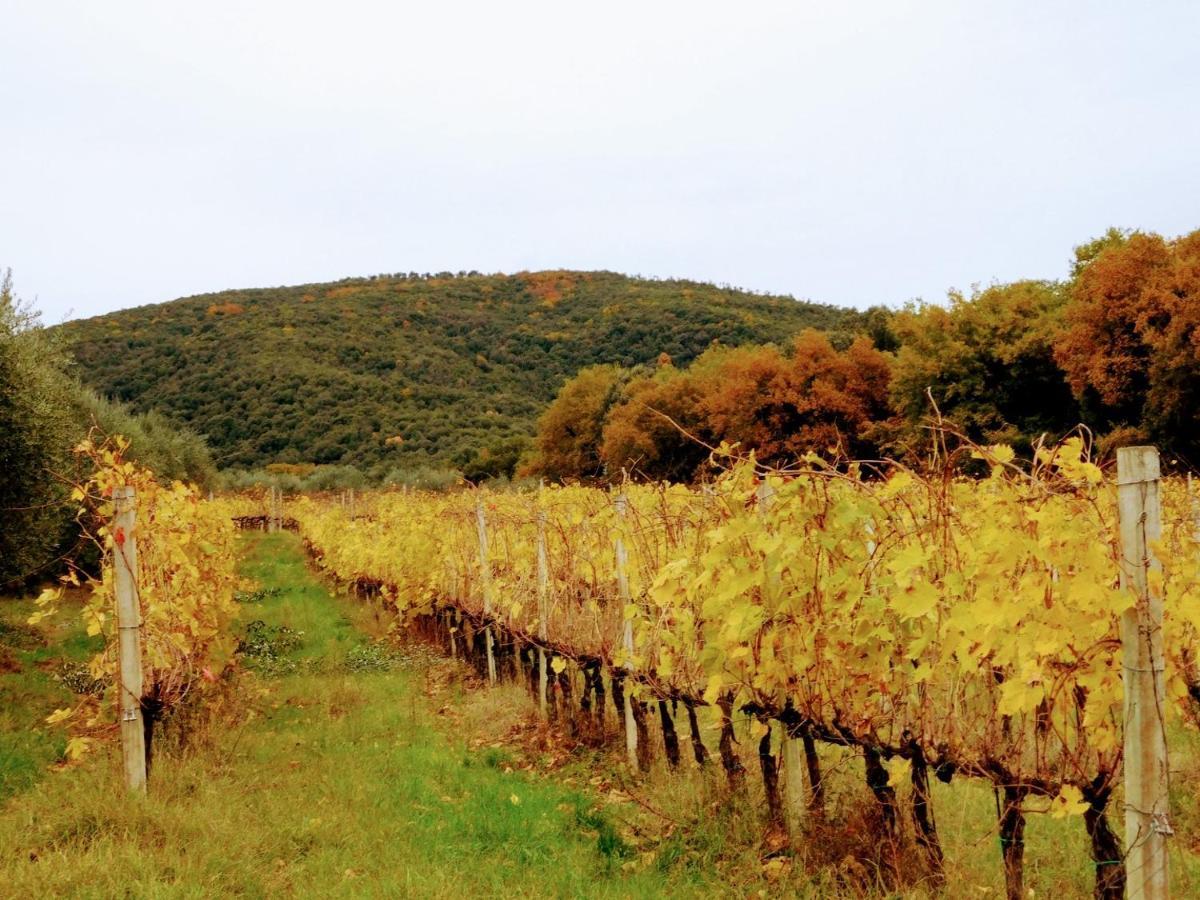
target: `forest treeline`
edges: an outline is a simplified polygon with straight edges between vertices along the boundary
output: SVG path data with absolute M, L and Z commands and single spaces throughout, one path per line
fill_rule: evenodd
M 627 475 L 688 481 L 704 475 L 712 448 L 726 442 L 772 466 L 785 466 L 806 453 L 862 459 L 896 458 L 919 465 L 929 451 L 933 421 L 981 443 L 1006 443 L 1025 453 L 1039 439 L 1055 440 L 1082 423 L 1090 429 L 1102 454 L 1122 445 L 1152 441 L 1183 465 L 1200 464 L 1200 230 L 1176 239 L 1115 229 L 1076 249 L 1070 277 L 1064 281 L 1022 281 L 951 296 L 948 305 L 914 303 L 876 320 L 848 343 L 810 329 L 783 343 L 710 348 L 689 365 L 679 365 L 665 352 L 652 366 L 589 366 L 566 383 L 540 419 L 533 457 L 525 462 L 526 472 L 554 479 L 615 479 Z
M 638 278 L 606 272 L 545 271 L 510 275 L 396 273 L 324 284 L 222 292 L 67 323 L 61 328 L 90 386 L 141 411 L 155 409 L 205 435 L 222 469 L 259 470 L 270 464 L 353 468 L 372 481 L 453 470 L 484 476 L 504 468 L 528 445 L 538 418 L 564 380 L 586 366 L 604 362 L 632 366 L 653 361 L 663 351 L 684 366 L 713 344 L 783 342 L 810 326 L 846 341 L 884 315 L 882 310 L 867 313 L 695 282 Z
M 0 272 L 0 593 L 49 577 L 57 571 L 64 556 L 74 555 L 79 548 L 75 516 L 78 504 L 68 494 L 77 469 L 72 450 L 94 427 L 107 434 L 120 434 L 131 440 L 129 455 L 167 480 L 182 479 L 207 487 L 215 481 L 217 471 L 202 437 L 165 419 L 159 412 L 135 413 L 122 403 L 104 398 L 78 380 L 76 367 L 59 334 L 41 327 L 37 313 L 14 294 L 11 271 Z

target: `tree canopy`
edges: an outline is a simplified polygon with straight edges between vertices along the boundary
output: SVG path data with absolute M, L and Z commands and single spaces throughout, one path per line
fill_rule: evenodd
M 1194 465 L 1200 462 L 1200 231 L 1176 239 L 1114 229 L 1077 247 L 1067 281 L 1024 280 L 951 294 L 945 304 L 911 303 L 893 314 L 873 307 L 854 322 L 858 333 L 831 336 L 808 330 L 787 341 L 709 348 L 687 367 L 627 370 L 620 399 L 593 405 L 575 422 L 570 399 L 585 391 L 585 383 L 568 380 L 538 434 L 532 470 L 554 477 L 591 477 L 634 471 L 648 477 L 690 480 L 703 474 L 709 448 L 724 441 L 752 451 L 764 463 L 783 467 L 810 451 L 863 459 L 880 453 L 919 465 L 930 445 L 931 425 L 938 424 L 983 444 L 1006 443 L 1027 454 L 1038 440 L 1054 441 L 1081 424 L 1093 430 L 1102 452 L 1131 442 L 1152 440 Z M 587 466 L 573 463 L 563 436 L 585 421 L 590 447 Z M 623 380 L 609 371 L 607 385 Z

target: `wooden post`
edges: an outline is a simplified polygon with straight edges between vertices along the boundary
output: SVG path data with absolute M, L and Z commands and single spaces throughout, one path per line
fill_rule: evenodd
M 791 733 L 790 723 L 781 721 L 780 738 L 780 748 L 783 765 L 785 822 L 790 832 L 797 834 L 805 818 L 806 806 L 804 776 L 806 769 L 803 744 L 799 735 Z M 756 493 L 759 515 L 768 529 L 767 520 L 775 492 L 774 488 L 764 479 L 759 485 Z M 769 594 L 778 591 L 781 581 L 778 572 L 766 570 L 764 577 L 764 588 Z
M 493 643 L 493 630 L 489 620 L 492 612 L 491 583 L 491 575 L 485 514 L 482 501 L 478 500 L 476 507 L 477 528 L 481 571 L 481 583 L 483 598 L 483 611 L 485 622 L 485 643 L 489 682 L 494 685 L 497 679 Z
M 548 558 L 546 540 L 546 523 L 547 517 L 545 511 L 539 509 L 537 515 L 537 573 L 538 595 L 538 637 L 541 643 L 538 648 L 539 694 L 539 707 L 544 720 L 547 716 L 547 692 L 548 686 L 547 663 L 545 644 L 548 638 L 549 588 Z
M 1173 833 L 1169 822 L 1168 769 L 1164 714 L 1165 710 L 1164 671 L 1162 640 L 1163 600 L 1158 590 L 1152 589 L 1150 574 L 1161 568 L 1153 553 L 1153 544 L 1161 538 L 1161 511 L 1159 493 L 1159 454 L 1153 446 L 1118 449 L 1118 498 L 1122 555 L 1121 586 L 1137 595 L 1135 606 L 1123 614 L 1121 624 L 1124 694 L 1125 835 L 1129 900 L 1165 900 L 1168 896 L 1168 858 L 1166 838 Z
M 626 658 L 625 668 L 627 673 L 632 674 L 632 658 L 634 650 L 632 619 L 625 613 L 632 600 L 627 571 L 628 560 L 626 547 L 619 531 L 614 542 L 618 594 L 624 619 L 623 636 L 623 647 Z M 623 698 L 626 744 L 628 762 L 634 771 L 638 771 L 638 736 L 633 706 L 634 700 L 632 696 L 634 685 L 632 678 L 627 678 L 624 687 Z M 624 522 L 627 510 L 627 497 L 622 493 L 616 498 L 615 505 L 618 520 Z
M 1187 472 L 1187 491 L 1193 527 L 1193 538 L 1200 543 L 1200 500 L 1198 500 L 1193 488 L 1193 481 L 1192 472 Z
M 136 499 L 134 487 L 114 487 L 113 552 L 114 582 L 117 610 L 117 624 L 119 639 L 119 686 L 120 731 L 126 784 L 131 791 L 145 793 L 147 778 L 145 736 L 141 705 L 143 690 L 140 630 L 141 618 L 137 579 L 136 518 Z

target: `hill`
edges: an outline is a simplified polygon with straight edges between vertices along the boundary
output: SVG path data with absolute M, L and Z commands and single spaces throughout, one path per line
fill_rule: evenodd
M 563 382 L 585 365 L 613 362 L 628 366 L 654 361 L 662 352 L 683 365 L 714 343 L 782 342 L 808 326 L 844 336 L 862 327 L 863 314 L 851 310 L 692 282 L 647 280 L 605 272 L 554 271 L 511 275 L 388 275 L 323 284 L 223 292 L 185 298 L 63 324 L 84 381 L 140 411 L 155 409 L 205 435 L 221 467 L 251 467 L 274 462 L 342 463 L 367 468 L 410 468 L 431 464 L 461 464 L 483 448 L 532 434 L 537 417 Z

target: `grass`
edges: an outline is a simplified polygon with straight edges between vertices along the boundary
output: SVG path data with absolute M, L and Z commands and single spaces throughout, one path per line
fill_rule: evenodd
M 761 791 L 752 741 L 742 733 L 741 754 L 748 771 L 748 797 L 730 800 L 718 766 L 703 772 L 688 762 L 690 748 L 682 726 L 683 769 L 669 774 L 661 762 L 634 782 L 625 772 L 619 745 L 599 750 L 578 746 L 539 723 L 530 697 L 513 683 L 483 690 L 470 672 L 421 646 L 382 643 L 387 621 L 370 605 L 332 593 L 306 569 L 294 536 L 254 534 L 245 536 L 245 573 L 270 590 L 243 606 L 243 629 L 257 619 L 262 642 L 295 632 L 299 639 L 251 657 L 222 708 L 184 748 L 170 742 L 157 757 L 149 797 L 133 801 L 124 796 L 113 746 L 78 766 L 46 774 L 62 751 L 63 735 L 37 723 L 70 695 L 45 669 L 60 659 L 84 659 L 91 648 L 69 618 L 37 634 L 11 626 L 26 615 L 4 607 L 7 641 L 29 645 L 16 651 L 22 671 L 0 676 L 5 703 L 0 725 L 9 795 L 0 807 L 0 894 L 17 896 L 146 897 L 276 896 L 389 897 L 652 897 L 669 896 L 934 897 L 906 845 L 902 883 L 889 886 L 881 876 L 860 758 L 834 747 L 821 750 L 829 788 L 827 824 L 804 833 L 792 857 L 764 853 Z M 948 886 L 942 897 L 1002 897 L 1003 888 L 993 795 L 981 784 L 958 779 L 950 786 L 934 783 L 934 807 L 946 858 Z M 1092 872 L 1082 820 L 1028 816 L 1025 881 L 1033 896 L 1089 897 Z M 1175 895 L 1198 896 L 1196 733 L 1172 735 L 1176 831 L 1172 860 Z M 703 720 L 710 751 L 716 748 L 712 721 Z
M 129 800 L 121 789 L 114 747 L 77 767 L 40 780 L 0 810 L 0 883 L 10 896 L 150 897 L 273 896 L 458 896 L 647 897 L 700 892 L 704 882 L 654 869 L 629 871 L 623 841 L 585 792 L 510 769 L 490 748 L 474 748 L 447 730 L 423 693 L 428 662 L 420 651 L 399 651 L 388 671 L 356 671 L 348 664 L 357 648 L 369 646 L 376 624 L 366 606 L 332 596 L 307 572 L 291 535 L 248 535 L 246 574 L 284 590 L 247 610 L 245 615 L 302 632 L 303 645 L 289 652 L 297 671 L 276 677 L 247 674 L 226 720 L 213 722 L 206 739 L 157 757 L 149 797 Z
M 763 850 L 764 807 L 756 753 L 744 720 L 738 722 L 741 758 L 748 770 L 747 797 L 730 802 L 720 771 L 703 773 L 690 761 L 691 748 L 678 715 L 683 765 L 678 772 L 668 772 L 662 760 L 656 716 L 648 723 L 659 755 L 652 770 L 632 782 L 624 772 L 623 745 L 614 750 L 545 750 L 525 735 L 512 734 L 534 709 L 528 694 L 513 685 L 478 691 L 469 683 L 449 694 L 458 728 L 472 739 L 507 747 L 512 765 L 536 768 L 571 786 L 589 787 L 603 796 L 604 806 L 636 858 L 677 879 L 691 872 L 703 883 L 720 885 L 719 893 L 739 896 L 870 897 L 1004 897 L 996 799 L 988 785 L 960 777 L 948 785 L 933 779 L 933 807 L 945 856 L 946 888 L 940 892 L 929 880 L 913 842 L 908 787 L 898 788 L 904 834 L 898 884 L 883 877 L 881 849 L 871 820 L 875 803 L 864 783 L 862 757 L 839 747 L 819 747 L 828 790 L 826 823 L 807 827 L 790 857 L 772 857 Z M 1029 800 L 1025 836 L 1025 886 L 1032 897 L 1091 898 L 1095 873 L 1082 816 L 1057 819 L 1037 812 L 1047 801 Z M 1173 896 L 1200 896 L 1200 734 L 1180 728 L 1169 736 L 1172 753 L 1172 822 L 1177 834 L 1170 848 Z M 716 722 L 701 709 L 702 732 L 710 752 L 716 749 Z M 1123 823 L 1119 794 L 1110 802 L 1109 821 L 1119 834 Z
M 60 676 L 65 669 L 78 673 L 98 647 L 97 639 L 88 639 L 77 613 L 80 597 L 68 594 L 60 612 L 36 626 L 27 625 L 26 620 L 35 607 L 31 601 L 0 597 L 0 804 L 32 786 L 46 774 L 48 767 L 62 759 L 67 739 L 62 730 L 44 725 L 44 718 L 55 709 L 70 705 L 76 697 Z

